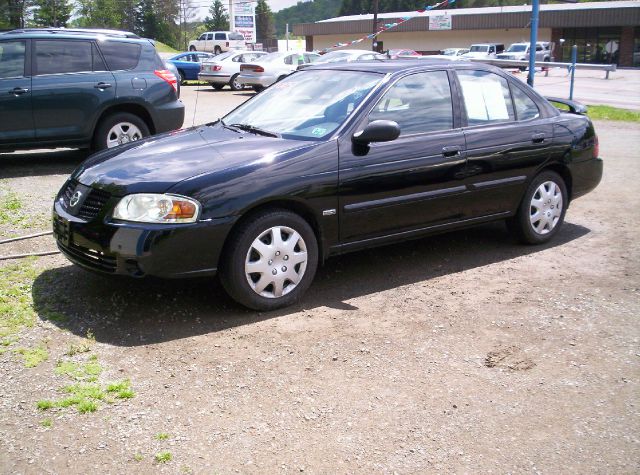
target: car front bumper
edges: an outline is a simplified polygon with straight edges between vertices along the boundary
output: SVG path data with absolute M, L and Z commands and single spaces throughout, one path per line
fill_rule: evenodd
M 104 274 L 128 275 L 134 277 L 154 276 L 168 278 L 192 277 L 206 275 L 213 275 L 217 272 L 218 262 L 225 239 L 233 223 L 233 218 L 216 219 L 186 224 L 159 224 L 112 222 L 107 218 L 100 216 L 88 222 L 71 215 L 64 208 L 60 199 L 55 202 L 52 216 L 54 235 L 59 249 L 70 261 L 86 269 Z

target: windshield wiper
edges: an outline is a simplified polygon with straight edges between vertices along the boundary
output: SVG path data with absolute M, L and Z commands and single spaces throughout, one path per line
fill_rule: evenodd
M 219 122 L 223 127 L 234 132 L 239 133 L 240 133 L 240 131 L 232 126 L 227 125 L 223 120 L 224 119 L 219 119 L 219 120 L 206 125 L 213 125 Z
M 227 126 L 223 123 L 227 127 L 232 127 L 260 135 L 277 138 L 281 136 L 276 133 L 262 129 L 258 127 L 248 124 L 231 124 Z

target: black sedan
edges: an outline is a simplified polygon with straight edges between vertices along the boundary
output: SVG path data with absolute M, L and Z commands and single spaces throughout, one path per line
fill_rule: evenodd
M 54 206 L 54 230 L 60 250 L 74 263 L 93 271 L 134 276 L 186 277 L 218 274 L 226 290 L 237 301 L 253 309 L 268 310 L 286 306 L 299 299 L 311 283 L 319 263 L 331 255 L 495 220 L 506 220 L 520 241 L 532 244 L 545 243 L 560 231 L 569 202 L 598 186 L 603 171 L 594 127 L 580 106 L 569 102 L 570 112 L 561 112 L 533 90 L 495 67 L 449 62 L 379 61 L 309 67 L 273 85 L 215 123 L 154 137 L 93 155 L 74 172 L 59 193 Z

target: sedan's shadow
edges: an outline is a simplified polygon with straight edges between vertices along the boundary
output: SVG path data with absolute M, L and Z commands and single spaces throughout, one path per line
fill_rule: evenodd
M 525 246 L 515 243 L 500 223 L 492 223 L 466 230 L 330 258 L 318 272 L 314 282 L 300 304 L 274 312 L 262 313 L 247 310 L 232 301 L 225 293 L 216 279 L 171 280 L 116 278 L 95 275 L 71 265 L 46 271 L 39 275 L 33 285 L 34 306 L 41 319 L 48 319 L 65 330 L 84 337 L 90 329 L 98 341 L 116 345 L 133 346 L 201 335 L 294 313 L 300 310 L 325 306 L 347 310 L 355 308 L 346 301 L 354 298 L 534 253 L 565 244 L 589 233 L 588 228 L 566 222 L 562 230 L 549 245 Z
M 0 178 L 13 178 L 31 176 L 58 175 L 68 175 L 93 152 L 89 150 L 83 149 L 54 149 L 50 150 L 21 151 L 12 153 L 0 153 Z

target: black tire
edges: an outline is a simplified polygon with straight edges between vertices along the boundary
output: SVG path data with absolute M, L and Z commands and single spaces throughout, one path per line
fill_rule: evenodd
M 291 305 L 300 299 L 313 280 L 318 264 L 318 249 L 315 235 L 309 224 L 299 215 L 283 209 L 274 209 L 251 216 L 239 225 L 228 238 L 220 262 L 220 279 L 223 286 L 230 296 L 239 303 L 251 309 L 266 311 L 273 310 Z M 267 280 L 276 279 L 267 273 L 245 274 L 245 262 L 254 242 L 264 233 L 267 238 L 272 235 L 267 232 L 275 227 L 286 227 L 298 233 L 302 240 L 295 242 L 306 245 L 306 268 L 302 269 L 302 263 L 293 264 L 290 269 L 286 269 L 286 261 L 292 262 L 284 249 L 277 254 L 261 255 L 253 251 L 253 255 L 257 262 L 264 259 L 265 265 L 274 272 L 302 272 L 299 282 L 295 285 L 285 277 L 279 276 L 282 281 L 283 295 L 275 297 L 276 287 L 271 283 L 262 291 L 273 296 L 261 296 L 248 282 L 249 277 L 257 283 L 263 277 Z M 285 234 L 284 246 L 292 236 Z M 302 247 L 295 247 L 300 251 Z
M 181 85 L 184 85 L 186 81 L 185 78 L 184 72 L 182 70 L 178 70 L 179 76 L 179 80 Z
M 225 84 L 213 83 L 210 85 L 216 90 L 222 90 Z
M 242 84 L 237 83 L 236 81 L 239 75 L 239 73 L 235 73 L 230 79 L 229 83 L 229 87 L 234 91 L 238 91 L 244 89 L 244 85 Z
M 193 45 L 192 44 L 189 48 L 189 51 L 196 51 L 196 47 Z
M 219 47 L 221 46 L 215 46 L 214 49 L 214 54 L 217 55 L 221 54 L 222 52 L 221 48 Z
M 557 234 L 563 223 L 567 208 L 569 203 L 567 189 L 564 181 L 560 175 L 552 171 L 543 171 L 534 178 L 527 188 L 517 212 L 515 216 L 507 220 L 507 225 L 509 229 L 520 242 L 527 244 L 542 244 L 548 242 Z M 561 196 L 561 212 L 551 229 L 542 229 L 542 233 L 537 231 L 531 221 L 532 211 L 536 210 L 532 205 L 532 201 L 536 195 L 541 197 L 538 190 L 546 182 L 554 183 L 557 187 Z M 551 197 L 548 202 L 545 202 L 542 214 L 548 214 L 553 215 L 557 205 L 551 202 Z M 543 221 L 538 221 L 539 225 L 545 224 Z
M 254 91 L 258 93 L 264 90 L 264 86 L 259 85 L 256 85 L 252 86 L 252 88 Z
M 121 123 L 123 124 L 128 123 L 136 126 L 141 134 L 140 139 L 150 135 L 149 129 L 146 123 L 138 116 L 130 113 L 120 112 L 106 116 L 98 125 L 94 135 L 93 148 L 96 150 L 102 150 L 108 148 L 108 135 L 112 128 Z

